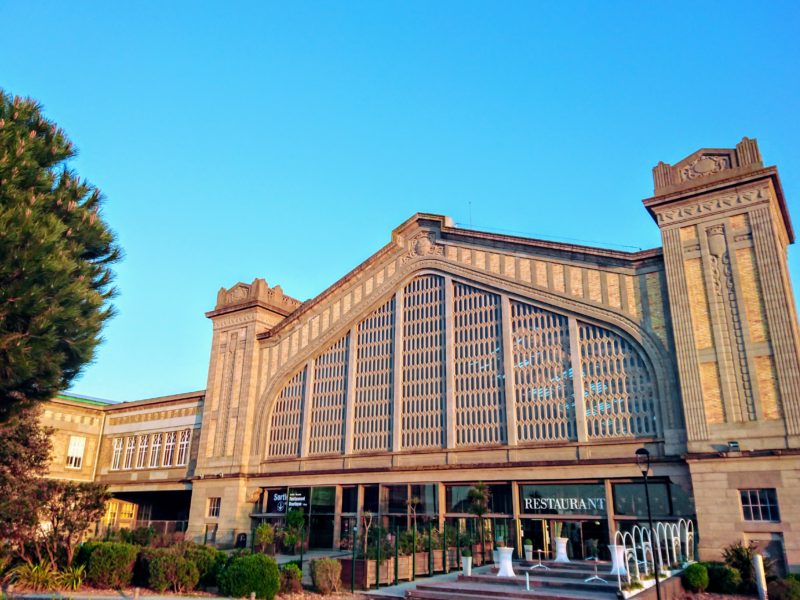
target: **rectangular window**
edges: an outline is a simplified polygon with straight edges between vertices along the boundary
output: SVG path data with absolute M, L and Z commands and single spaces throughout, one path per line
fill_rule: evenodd
M 188 451 L 191 434 L 191 430 L 187 429 L 180 432 L 180 439 L 177 456 L 177 465 L 182 466 L 186 465 L 188 460 Z
M 116 526 L 118 506 L 114 500 L 108 503 L 106 515 L 106 524 L 109 526 Z
M 111 465 L 112 470 L 116 470 L 120 469 L 122 460 L 123 442 L 124 444 L 123 438 L 115 438 L 114 441 L 113 451 L 112 466 Z
M 777 497 L 775 489 L 748 489 L 746 490 L 740 490 L 740 494 L 743 516 L 745 521 L 757 521 L 780 522 L 780 517 L 778 507 Z
M 75 469 L 79 469 L 82 467 L 82 463 L 86 441 L 85 437 L 79 436 L 70 436 L 66 464 L 67 468 Z
M 221 504 L 221 497 L 210 497 L 208 500 L 208 518 L 215 518 L 219 517 Z
M 155 433 L 152 437 L 151 451 L 149 465 L 152 469 L 159 466 L 160 453 L 162 444 L 163 433 Z
M 134 515 L 135 505 L 132 503 L 125 502 L 121 504 L 120 517 L 122 519 L 129 520 L 133 519 Z
M 148 435 L 140 435 L 139 437 L 137 457 L 136 464 L 136 468 L 139 469 L 146 467 L 146 462 L 148 443 Z
M 133 459 L 135 447 L 136 440 L 136 436 L 126 437 L 125 459 L 124 464 L 124 469 L 131 469 L 133 464 Z
M 176 433 L 175 431 L 166 433 L 166 438 L 162 466 L 172 466 L 173 461 L 175 452 Z

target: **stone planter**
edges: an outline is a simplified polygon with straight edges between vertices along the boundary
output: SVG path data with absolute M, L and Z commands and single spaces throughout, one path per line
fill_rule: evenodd
M 461 556 L 461 566 L 464 576 L 471 576 L 472 562 L 472 557 L 465 557 Z
M 523 545 L 524 551 L 525 560 L 531 562 L 533 559 L 533 546 L 531 545 L 525 545 L 524 547 Z

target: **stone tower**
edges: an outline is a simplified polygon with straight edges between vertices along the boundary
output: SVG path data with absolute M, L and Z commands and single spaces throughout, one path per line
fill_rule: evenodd
M 794 236 L 776 167 L 764 167 L 756 140 L 745 138 L 733 149 L 701 149 L 674 165 L 660 163 L 653 169 L 655 196 L 643 201 L 661 229 L 671 310 L 690 453 L 727 450 L 729 441 L 736 440 L 742 450 L 800 448 L 800 359 L 796 311 L 788 273 L 786 251 Z

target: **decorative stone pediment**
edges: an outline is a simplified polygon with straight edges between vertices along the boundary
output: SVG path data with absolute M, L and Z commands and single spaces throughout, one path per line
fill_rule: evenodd
M 661 195 L 702 185 L 762 168 L 763 165 L 756 140 L 745 137 L 734 149 L 717 149 L 705 148 L 695 152 L 674 165 L 660 162 L 653 170 L 655 193 Z
M 216 309 L 257 301 L 281 312 L 286 313 L 293 311 L 300 306 L 302 302 L 284 294 L 280 285 L 270 288 L 264 278 L 257 278 L 250 284 L 240 282 L 228 289 L 223 287 L 218 291 Z

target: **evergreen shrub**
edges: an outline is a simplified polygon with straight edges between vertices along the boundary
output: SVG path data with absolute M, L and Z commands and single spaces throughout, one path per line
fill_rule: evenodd
M 130 544 L 111 542 L 105 542 L 97 545 L 91 552 L 88 562 L 86 578 L 91 585 L 100 588 L 109 588 L 120 589 L 129 585 L 133 579 L 134 567 L 138 552 L 138 547 Z
M 694 592 L 703 592 L 708 588 L 709 582 L 709 577 L 707 567 L 700 563 L 693 563 L 687 567 L 683 574 L 684 582 L 689 589 Z
M 255 592 L 256 597 L 272 600 L 278 591 L 280 583 L 280 576 L 277 564 L 274 559 L 263 554 L 252 554 L 233 558 L 218 577 L 219 591 L 223 595 L 239 598 L 249 596 L 250 592 Z

